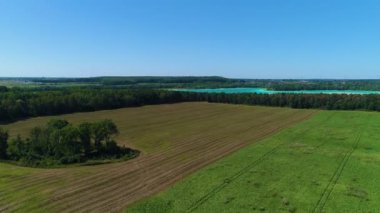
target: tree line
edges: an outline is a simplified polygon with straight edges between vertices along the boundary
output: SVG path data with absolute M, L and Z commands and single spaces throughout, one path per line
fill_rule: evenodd
M 278 90 L 335 90 L 380 90 L 380 80 L 280 80 L 282 81 L 276 80 L 272 80 L 274 81 L 269 81 L 264 85 L 267 89 Z
M 137 156 L 140 152 L 129 148 L 121 147 L 113 140 L 113 136 L 118 133 L 117 126 L 110 120 L 104 120 L 92 123 L 86 122 L 80 124 L 76 126 L 71 124 L 65 120 L 58 119 L 49 121 L 46 126 L 36 127 L 31 130 L 28 138 L 24 139 L 19 136 L 8 142 L 9 136 L 7 131 L 0 129 L 0 159 L 15 161 L 22 165 L 44 167 L 65 164 L 78 163 L 93 159 L 108 159 L 131 158 Z
M 117 76 L 113 77 L 103 77 L 81 78 L 25 78 L 25 80 L 37 83 L 48 84 L 82 83 L 87 84 L 107 86 L 114 86 L 112 85 L 131 87 L 162 88 L 171 88 L 175 87 L 180 88 L 203 88 L 238 87 L 257 87 L 266 88 L 272 90 L 380 90 L 380 80 L 374 79 L 373 80 L 367 79 L 356 80 L 334 79 L 302 79 L 298 80 L 294 79 L 234 79 L 215 76 L 182 76 L 177 77 L 171 76 L 162 76 L 158 77 L 150 76 L 140 76 L 130 77 Z
M 109 88 L 62 88 L 64 89 L 46 90 L 41 90 L 18 89 L 0 93 L 0 121 L 10 121 L 30 117 L 78 112 L 92 111 L 125 107 L 130 107 L 154 104 L 169 103 L 183 101 L 181 94 L 175 92 L 160 90 Z
M 331 94 L 248 94 L 250 93 L 238 94 L 212 93 L 189 93 L 187 97 L 183 97 L 183 99 L 202 101 L 221 103 L 237 104 L 256 105 L 271 106 L 297 108 L 310 108 L 332 110 L 361 110 L 380 111 L 380 95 L 365 95 Z
M 376 79 L 347 80 L 343 79 L 258 79 L 234 79 L 215 76 L 162 76 L 158 77 L 152 76 L 136 76 L 132 77 L 120 76 L 106 77 L 74 78 L 0 78 L 0 80 L 3 80 L 19 82 L 21 87 L 24 84 L 26 85 L 33 85 L 34 89 L 49 89 L 57 87 L 101 87 L 148 88 L 220 88 L 224 87 L 228 88 L 239 87 L 254 87 L 265 88 L 271 90 L 380 90 L 380 80 Z M 0 92 L 6 88 L 0 88 Z

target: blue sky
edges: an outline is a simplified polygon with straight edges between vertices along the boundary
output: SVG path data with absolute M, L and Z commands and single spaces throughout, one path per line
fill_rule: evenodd
M 115 75 L 216 75 L 239 78 L 380 78 L 380 1 L 320 0 L 145 0 L 0 0 L 0 76 L 77 77 Z

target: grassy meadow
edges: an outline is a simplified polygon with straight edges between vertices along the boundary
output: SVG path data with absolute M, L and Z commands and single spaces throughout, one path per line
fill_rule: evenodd
M 380 186 L 379 182 L 380 170 L 380 114 L 375 112 L 321 111 L 312 118 L 263 140 L 259 143 L 253 144 L 209 166 L 186 178 L 171 188 L 149 199 L 136 203 L 126 210 L 126 212 L 253 212 L 257 211 L 276 212 L 376 212 L 380 207 Z

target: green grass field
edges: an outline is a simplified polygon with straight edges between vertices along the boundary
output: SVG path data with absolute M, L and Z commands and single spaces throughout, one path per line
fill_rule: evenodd
M 136 203 L 125 211 L 129 212 L 252 212 L 256 211 L 279 212 L 377 212 L 380 208 L 380 133 L 380 113 L 372 112 L 322 111 L 309 120 L 300 123 L 260 142 L 249 146 L 209 166 L 186 178 L 171 188 L 149 199 Z

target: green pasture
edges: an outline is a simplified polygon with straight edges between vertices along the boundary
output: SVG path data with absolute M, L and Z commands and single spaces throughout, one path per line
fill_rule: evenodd
M 380 114 L 375 112 L 321 111 L 311 119 L 284 130 L 277 134 L 245 148 L 209 166 L 186 178 L 169 189 L 151 198 L 146 199 L 131 206 L 125 212 L 253 212 L 257 211 L 274 212 L 376 212 L 380 207 L 380 133 Z

